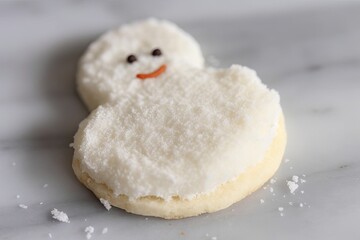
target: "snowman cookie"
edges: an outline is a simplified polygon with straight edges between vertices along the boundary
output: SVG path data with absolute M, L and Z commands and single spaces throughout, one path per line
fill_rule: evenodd
M 78 179 L 99 197 L 108 200 L 110 204 L 136 214 L 172 219 L 188 217 L 221 210 L 242 199 L 263 185 L 275 172 L 279 166 L 285 149 L 286 139 L 285 127 L 278 93 L 267 88 L 260 80 L 253 70 L 239 65 L 234 65 L 226 69 L 217 69 L 205 67 L 200 47 L 192 37 L 170 22 L 150 19 L 126 25 L 107 33 L 90 45 L 80 62 L 78 78 L 78 90 L 83 100 L 92 112 L 80 125 L 74 139 L 74 149 L 73 168 Z

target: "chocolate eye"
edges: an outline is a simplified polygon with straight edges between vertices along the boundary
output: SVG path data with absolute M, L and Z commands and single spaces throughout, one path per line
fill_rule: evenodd
M 162 54 L 161 50 L 157 48 L 153 50 L 151 54 L 153 56 L 161 56 Z
M 137 61 L 137 57 L 134 55 L 129 55 L 126 60 L 129 64 L 131 64 L 136 61 Z

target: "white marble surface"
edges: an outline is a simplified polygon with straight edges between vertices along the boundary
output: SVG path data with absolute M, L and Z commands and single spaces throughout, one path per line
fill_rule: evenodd
M 92 239 L 229 239 L 360 239 L 360 107 L 360 2 L 318 0 L 314 1 L 238 1 L 163 1 L 49 1 L 0 1 L 0 114 L 0 190 L 0 239 L 49 239 L 48 233 L 52 234 L 53 239 L 85 239 L 84 227 L 91 225 L 96 229 Z M 87 44 L 102 32 L 127 21 L 148 16 L 156 16 L 173 20 L 197 38 L 207 56 L 214 56 L 220 60 L 222 66 L 239 63 L 256 69 L 264 82 L 280 92 L 287 123 L 289 141 L 286 156 L 291 161 L 282 165 L 276 176 L 277 182 L 271 185 L 276 195 L 270 194 L 270 187 L 258 191 L 238 204 L 218 213 L 182 220 L 168 221 L 131 215 L 114 208 L 108 213 L 94 196 L 76 180 L 71 168 L 72 150 L 68 147 L 80 121 L 88 114 L 75 92 L 74 77 L 77 61 Z M 306 174 L 306 183 L 301 184 L 295 195 L 290 195 L 285 182 L 294 175 Z M 68 213 L 72 223 L 68 224 L 52 221 L 49 213 L 54 207 Z M 28 210 L 17 207 L 20 203 L 28 205 Z M 109 230 L 107 234 L 100 234 L 105 225 Z M 279 207 L 284 207 L 284 216 L 280 216 Z

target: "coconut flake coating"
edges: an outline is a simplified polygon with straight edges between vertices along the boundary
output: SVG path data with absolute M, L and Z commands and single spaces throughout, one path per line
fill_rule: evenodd
M 153 19 L 125 25 L 105 34 L 92 44 L 81 59 L 78 77 L 78 90 L 90 110 L 96 109 L 81 124 L 74 138 L 74 158 L 80 161 L 81 169 L 97 182 L 106 184 L 116 195 L 125 194 L 131 199 L 149 195 L 169 199 L 173 196 L 189 199 L 197 195 L 210 192 L 220 185 L 237 177 L 248 168 L 262 160 L 274 137 L 281 112 L 278 94 L 263 85 L 253 70 L 237 65 L 227 69 L 204 68 L 203 64 L 204 60 L 199 46 L 192 37 L 172 23 Z M 167 70 L 155 78 L 139 80 L 136 74 L 152 72 L 165 64 Z M 125 60 L 130 55 L 135 55 L 137 61 L 130 63 Z M 157 48 L 161 50 L 161 55 L 154 56 L 150 53 Z

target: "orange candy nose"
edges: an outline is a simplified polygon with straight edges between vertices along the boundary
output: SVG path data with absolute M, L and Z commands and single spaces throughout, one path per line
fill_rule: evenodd
M 157 70 L 156 70 L 150 73 L 144 74 L 141 73 L 136 75 L 136 77 L 142 80 L 144 80 L 148 78 L 154 78 L 160 75 L 164 72 L 165 72 L 166 68 L 166 64 L 161 65 Z

